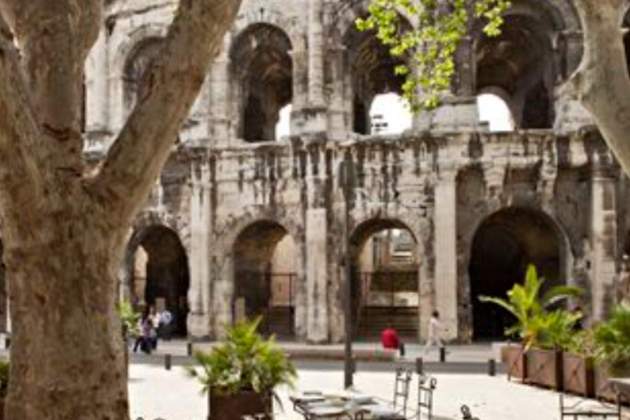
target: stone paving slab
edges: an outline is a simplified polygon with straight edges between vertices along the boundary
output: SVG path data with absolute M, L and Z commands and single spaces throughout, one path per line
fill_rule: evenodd
M 441 419 L 461 419 L 459 409 L 462 403 L 469 405 L 474 415 L 481 420 L 559 420 L 558 395 L 554 392 L 509 382 L 504 375 L 493 377 L 477 374 L 436 374 L 438 384 L 435 396 L 435 415 Z M 170 371 L 157 366 L 135 364 L 131 366 L 129 386 L 133 418 L 142 415 L 146 420 L 161 417 L 167 420 L 206 420 L 206 399 L 198 393 L 200 388 L 196 382 L 186 376 L 181 367 L 175 367 Z M 302 390 L 317 389 L 339 390 L 342 386 L 343 376 L 342 371 L 324 364 L 315 364 L 312 368 L 300 366 L 298 388 Z M 392 371 L 361 371 L 355 377 L 356 388 L 368 394 L 384 398 L 391 398 L 394 376 Z M 280 392 L 285 408 L 285 413 L 277 417 L 281 420 L 298 420 L 300 416 L 292 412 L 288 399 L 288 390 L 282 388 Z M 411 404 L 415 404 L 415 392 Z

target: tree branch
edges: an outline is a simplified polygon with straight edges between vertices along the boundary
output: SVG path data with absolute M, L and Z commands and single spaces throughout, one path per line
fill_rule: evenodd
M 147 94 L 140 99 L 111 149 L 92 185 L 104 208 L 117 214 L 119 221 L 129 221 L 144 203 L 169 155 L 180 128 L 200 90 L 212 58 L 219 52 L 225 34 L 232 24 L 242 0 L 180 0 L 180 5 L 165 41 L 162 53 L 146 75 L 149 86 Z
M 630 142 L 627 137 L 630 132 L 630 84 L 623 40 L 623 31 L 620 25 L 624 0 L 574 0 L 581 19 L 584 36 L 584 55 L 581 63 L 571 80 L 578 97 L 587 110 L 591 113 L 604 138 L 626 173 L 630 175 Z
M 22 63 L 32 95 L 32 100 L 41 134 L 36 154 L 46 154 L 41 161 L 48 163 L 53 170 L 50 175 L 57 177 L 69 174 L 76 180 L 82 173 L 82 154 L 83 150 L 82 127 L 83 85 L 85 59 L 96 41 L 102 21 L 103 0 L 30 0 L 26 2 L 22 0 L 0 0 L 0 7 L 14 32 L 22 55 Z
M 11 220 L 35 220 L 29 214 L 38 207 L 36 203 L 37 198 L 42 196 L 42 168 L 34 157 L 34 152 L 39 136 L 39 131 L 24 75 L 20 62 L 19 55 L 15 47 L 12 34 L 6 22 L 2 13 L 0 13 L 0 162 L 0 203 L 5 217 Z M 4 229 L 19 229 L 25 227 L 15 226 L 8 222 Z M 21 214 L 21 219 L 11 216 Z

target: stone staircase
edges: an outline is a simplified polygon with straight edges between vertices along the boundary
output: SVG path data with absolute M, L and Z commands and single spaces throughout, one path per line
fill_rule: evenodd
M 265 313 L 261 327 L 262 332 L 269 335 L 274 334 L 279 338 L 285 339 L 294 337 L 294 315 L 293 317 L 294 308 L 287 306 L 272 306 Z
M 388 326 L 395 328 L 401 337 L 412 338 L 415 340 L 418 334 L 418 307 L 399 307 L 377 306 L 364 306 L 361 311 L 357 334 L 358 338 L 372 339 L 380 337 L 380 333 Z

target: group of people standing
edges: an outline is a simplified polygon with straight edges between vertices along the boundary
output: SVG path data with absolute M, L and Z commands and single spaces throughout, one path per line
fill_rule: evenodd
M 157 348 L 159 338 L 170 339 L 170 330 L 172 322 L 172 313 L 166 309 L 161 312 L 157 312 L 154 307 L 149 307 L 143 312 L 138 322 L 137 335 L 132 352 L 136 353 L 139 349 L 148 355 Z

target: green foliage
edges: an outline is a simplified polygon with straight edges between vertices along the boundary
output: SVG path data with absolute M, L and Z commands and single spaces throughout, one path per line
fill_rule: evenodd
M 593 329 L 588 328 L 577 332 L 573 335 L 570 341 L 562 349 L 571 353 L 585 357 L 594 358 L 596 354 L 596 349 L 595 344 L 594 333 Z
M 502 14 L 510 7 L 510 0 L 371 0 L 368 18 L 356 20 L 357 28 L 362 31 L 374 30 L 378 39 L 389 48 L 392 56 L 406 58 L 407 64 L 398 66 L 395 70 L 396 74 L 405 76 L 406 80 L 403 86 L 403 93 L 414 111 L 424 108 L 433 108 L 437 106 L 441 95 L 448 90 L 455 72 L 455 63 L 454 56 L 461 40 L 465 36 L 475 19 L 481 19 L 485 24 L 483 31 L 488 36 L 498 36 L 503 22 Z M 411 27 L 405 26 L 403 16 L 409 17 L 411 21 L 418 21 Z
M 568 345 L 567 335 L 582 315 L 570 315 L 565 311 L 548 311 L 549 307 L 555 303 L 570 297 L 576 297 L 582 295 L 582 290 L 576 287 L 568 286 L 557 286 L 552 288 L 541 297 L 541 290 L 544 280 L 538 276 L 535 266 L 529 265 L 526 274 L 524 284 L 515 284 L 507 294 L 507 299 L 496 297 L 481 296 L 480 301 L 496 304 L 512 314 L 516 319 L 516 324 L 505 332 L 509 335 L 518 335 L 526 348 L 536 345 L 543 345 L 555 347 Z
M 4 360 L 0 360 L 0 398 L 4 398 L 7 394 L 9 379 L 9 374 L 10 366 L 8 361 Z
M 613 371 L 624 371 L 625 374 L 630 368 L 630 305 L 618 305 L 612 312 L 610 317 L 607 321 L 596 326 L 594 330 L 595 355 L 598 362 L 607 364 L 611 367 Z
M 213 348 L 209 353 L 197 352 L 194 357 L 202 369 L 200 370 L 192 366 L 185 368 L 191 377 L 197 378 L 202 385 L 202 391 L 207 393 L 211 387 L 224 394 L 233 395 L 242 390 L 253 390 L 257 392 L 270 391 L 276 386 L 285 384 L 292 386 L 297 376 L 296 370 L 285 354 L 277 345 L 273 337 L 267 340 L 263 339 L 257 332 L 260 318 L 254 321 L 239 323 L 228 330 L 225 342 Z
M 122 325 L 125 336 L 136 336 L 140 334 L 138 322 L 141 316 L 139 312 L 135 311 L 132 304 L 126 300 L 118 303 L 117 308 L 117 312 L 121 320 Z

